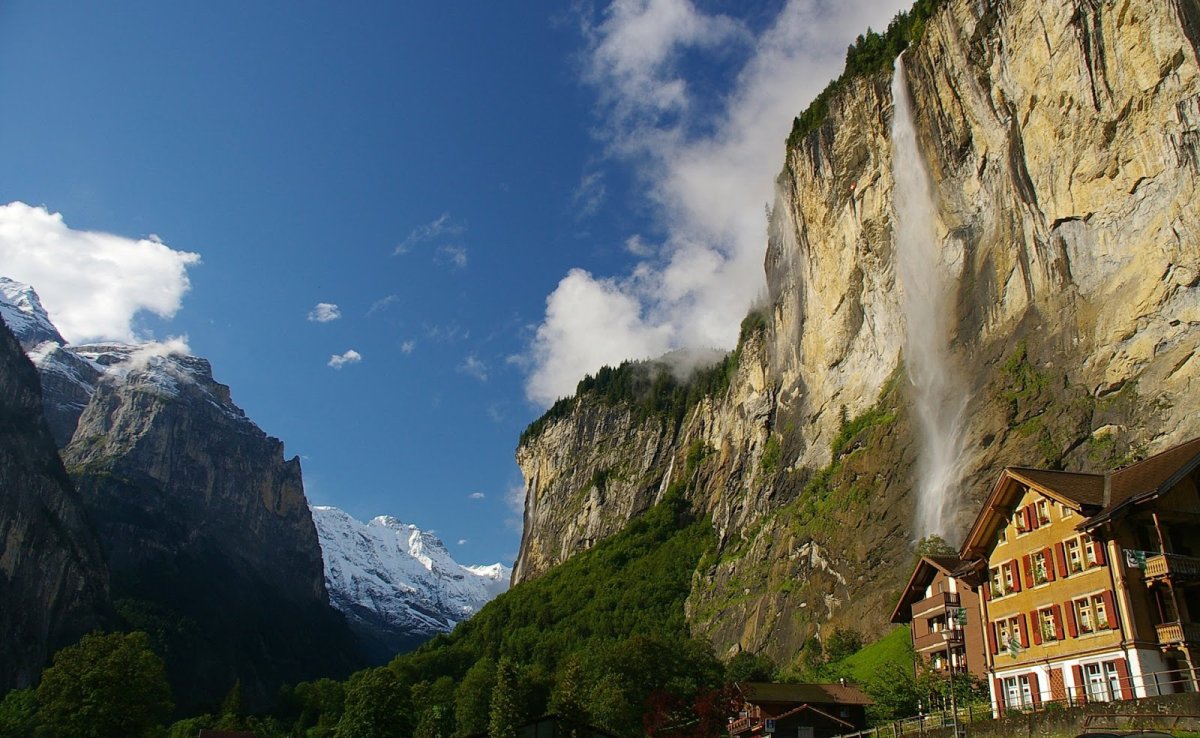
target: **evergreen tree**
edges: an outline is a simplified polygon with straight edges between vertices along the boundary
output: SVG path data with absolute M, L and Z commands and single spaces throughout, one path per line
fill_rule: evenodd
M 499 661 L 496 671 L 496 683 L 492 693 L 490 705 L 488 731 L 490 738 L 516 738 L 517 728 L 523 723 L 522 706 L 523 700 L 518 669 L 511 659 L 504 657 Z
M 549 701 L 549 711 L 570 723 L 577 725 L 587 724 L 590 720 L 585 706 L 584 679 L 583 668 L 578 655 L 571 655 L 560 668 Z
M 351 676 L 346 685 L 344 708 L 335 733 L 336 738 L 390 738 L 409 734 L 412 727 L 409 699 L 409 690 L 390 669 L 383 667 L 358 672 Z
M 222 702 L 218 727 L 225 729 L 232 729 L 240 726 L 244 717 L 243 690 L 241 682 L 239 677 Z
M 26 738 L 33 735 L 36 724 L 37 702 L 35 693 L 32 688 L 9 691 L 0 703 L 0 738 Z
M 462 736 L 485 732 L 489 724 L 491 697 L 496 681 L 496 663 L 491 659 L 485 657 L 477 661 L 466 673 L 456 691 L 455 700 L 455 712 L 456 734 Z
M 149 649 L 149 638 L 144 632 L 87 635 L 75 645 L 63 649 L 56 654 L 52 665 L 44 671 L 36 693 L 39 706 L 37 719 L 55 738 L 106 738 L 110 736 L 153 736 L 161 731 L 173 708 L 173 704 L 162 660 Z

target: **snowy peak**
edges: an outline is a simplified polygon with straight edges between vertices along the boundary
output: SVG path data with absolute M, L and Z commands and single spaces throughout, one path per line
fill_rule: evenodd
M 332 604 L 346 615 L 352 626 L 383 659 L 416 645 L 438 633 L 445 632 L 480 609 L 488 601 L 507 589 L 512 569 L 501 564 L 470 567 L 457 563 L 437 536 L 389 516 L 380 516 L 364 524 L 336 507 L 314 506 L 311 511 L 323 552 L 326 581 Z
M 0 277 L 0 315 L 26 351 L 44 342 L 53 342 L 61 345 L 67 343 L 51 321 L 36 292 L 31 286 L 5 277 Z

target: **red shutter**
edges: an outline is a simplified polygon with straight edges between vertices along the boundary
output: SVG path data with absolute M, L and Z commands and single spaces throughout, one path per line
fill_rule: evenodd
M 1075 610 L 1072 601 L 1066 601 L 1064 604 L 1066 616 L 1068 633 L 1073 638 L 1077 638 L 1079 634 Z
M 1104 603 L 1109 629 L 1118 629 L 1118 619 L 1112 591 L 1106 591 L 1101 595 Z
M 981 596 L 985 602 L 991 602 L 991 593 L 993 581 L 990 576 L 984 580 L 982 587 Z
M 1030 644 L 1029 635 L 1029 630 L 1026 617 L 1024 613 L 1018 615 L 1019 628 L 1020 644 L 1022 648 L 1029 648 Z
M 1062 640 L 1064 636 L 1062 609 L 1061 605 L 1054 605 L 1052 611 L 1053 620 L 1055 629 L 1055 635 L 1058 640 Z
M 1030 672 L 1027 676 L 1031 692 L 1032 704 L 1035 710 L 1041 706 L 1041 697 L 1039 681 L 1036 672 Z
M 1016 560 L 1014 560 L 1005 565 L 1009 567 L 1012 574 L 1013 588 L 1013 592 L 1020 592 L 1022 589 L 1021 576 Z
M 1054 557 L 1051 548 L 1048 547 L 1043 550 L 1043 554 L 1045 565 L 1047 581 L 1055 581 L 1056 577 L 1055 574 Z
M 1065 554 L 1065 548 L 1063 542 L 1059 542 L 1055 544 L 1056 559 L 1058 575 L 1065 579 L 1068 575 L 1068 571 L 1067 558 Z
M 1031 559 L 1030 555 L 1026 554 L 1022 556 L 1022 566 L 1024 574 L 1024 584 L 1026 588 L 1032 588 L 1034 584 Z
M 996 655 L 998 654 L 998 642 L 996 624 L 994 623 L 989 623 L 988 632 L 988 643 L 991 654 Z
M 1121 693 L 1118 698 L 1127 700 L 1135 697 L 1126 658 L 1119 658 L 1115 662 Z
M 1023 508 L 1023 513 L 1025 520 L 1025 524 L 1026 530 L 1034 530 L 1037 526 L 1037 518 L 1032 505 L 1030 505 Z
M 1032 610 L 1028 615 L 1030 622 L 1032 634 L 1032 640 L 1035 645 L 1042 645 L 1042 637 L 1040 624 L 1040 620 L 1037 610 Z
M 994 677 L 995 702 L 996 706 L 997 717 L 1003 717 L 1005 709 L 1005 695 L 1002 681 L 999 677 Z
M 1076 704 L 1083 704 L 1087 702 L 1087 692 L 1086 685 L 1084 681 L 1082 666 L 1078 664 L 1072 666 L 1072 670 L 1074 685 L 1074 697 Z
M 1106 565 L 1105 543 L 1102 541 L 1094 539 L 1094 548 L 1098 565 L 1102 566 Z

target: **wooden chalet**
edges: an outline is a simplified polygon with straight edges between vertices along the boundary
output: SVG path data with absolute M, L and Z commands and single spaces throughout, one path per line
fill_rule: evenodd
M 827 738 L 863 729 L 866 725 L 865 707 L 874 702 L 857 687 L 838 684 L 787 684 L 756 682 L 736 683 L 738 713 L 729 719 L 729 731 L 731 738 L 763 738 L 774 735 L 778 738 Z
M 891 623 L 910 623 L 910 635 L 914 650 L 936 671 L 945 673 L 970 674 L 982 678 L 986 675 L 986 664 L 984 630 L 980 619 L 978 567 L 952 555 L 948 556 L 925 556 L 920 559 L 891 617 Z

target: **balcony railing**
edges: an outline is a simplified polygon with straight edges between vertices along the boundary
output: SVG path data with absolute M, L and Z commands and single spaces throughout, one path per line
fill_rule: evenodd
M 925 599 L 917 602 L 912 605 L 912 614 L 914 618 L 921 617 L 926 617 L 948 607 L 960 607 L 960 597 L 958 593 L 954 592 L 942 592 Z
M 760 729 L 763 725 L 763 718 L 759 716 L 753 716 L 749 717 L 741 717 L 733 719 L 729 724 L 729 734 L 734 735 Z
M 1176 621 L 1157 625 L 1156 628 L 1159 644 L 1164 647 L 1171 647 L 1186 644 L 1200 644 L 1200 624 Z
M 1181 581 L 1188 580 L 1200 580 L 1200 558 L 1171 554 L 1157 554 L 1146 559 L 1145 576 L 1147 581 L 1165 578 Z

